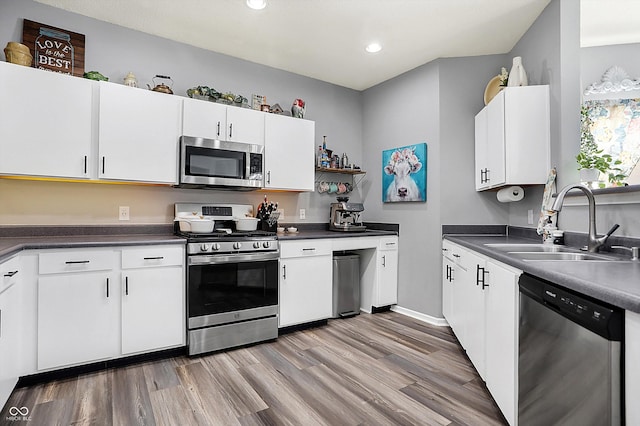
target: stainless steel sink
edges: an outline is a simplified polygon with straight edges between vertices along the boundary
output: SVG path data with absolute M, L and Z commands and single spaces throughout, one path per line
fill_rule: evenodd
M 572 261 L 606 261 L 619 260 L 614 258 L 589 253 L 567 252 L 508 252 L 508 254 L 525 261 L 547 261 L 551 260 Z
M 572 251 L 576 251 L 564 246 L 559 245 L 539 244 L 519 244 L 497 243 L 492 243 L 490 244 L 485 244 L 485 246 L 500 250 L 511 252 L 555 252 Z

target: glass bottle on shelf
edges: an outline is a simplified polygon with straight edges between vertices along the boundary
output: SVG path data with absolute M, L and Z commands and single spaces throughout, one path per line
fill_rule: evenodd
M 326 147 L 326 136 L 323 136 L 322 154 L 321 165 L 322 168 L 329 168 L 330 162 L 328 155 L 328 153 Z

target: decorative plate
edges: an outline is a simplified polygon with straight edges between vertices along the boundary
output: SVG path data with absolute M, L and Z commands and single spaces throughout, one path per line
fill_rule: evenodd
M 500 86 L 500 76 L 495 76 L 490 80 L 485 89 L 484 96 L 484 104 L 487 105 L 503 88 L 503 86 Z

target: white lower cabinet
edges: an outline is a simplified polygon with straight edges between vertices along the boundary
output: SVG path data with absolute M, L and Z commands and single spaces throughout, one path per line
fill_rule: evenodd
M 279 286 L 279 327 L 283 327 L 326 319 L 332 316 L 332 257 L 331 244 L 329 240 L 312 240 L 283 241 L 280 246 L 281 252 Z
M 120 249 L 53 250 L 40 252 L 38 261 L 39 273 L 37 282 L 37 371 L 47 370 L 184 345 L 185 333 L 184 247 L 180 245 L 160 246 L 127 247 Z
M 119 351 L 119 331 L 114 321 L 118 315 L 120 301 L 119 286 L 112 271 L 41 276 L 38 281 L 38 370 L 43 370 L 70 365 L 90 362 L 117 356 Z
M 13 258 L 0 264 L 0 407 L 5 404 L 18 380 L 20 373 L 21 346 L 21 334 L 20 308 L 21 304 L 19 288 L 19 273 L 18 258 Z
M 625 311 L 625 395 L 626 425 L 640 425 L 640 404 L 637 403 L 640 401 L 640 365 L 638 361 L 640 358 L 640 314 L 629 311 Z
M 487 259 L 485 265 L 485 358 L 485 379 L 488 389 L 507 420 L 512 425 L 516 424 L 517 410 L 518 326 L 518 299 L 519 295 L 518 282 L 521 271 L 500 263 Z
M 176 346 L 185 345 L 185 315 L 184 251 L 181 246 L 169 247 L 160 247 L 149 246 L 142 248 L 122 249 L 122 281 L 123 279 L 121 332 L 122 338 L 122 354 L 126 355 Z M 136 269 L 124 269 L 130 267 Z
M 518 281 L 521 271 L 445 240 L 443 244 L 443 313 L 476 369 L 486 383 L 487 387 L 509 424 L 516 425 L 517 406 L 518 312 Z
M 397 304 L 398 258 L 398 236 L 381 238 L 377 252 L 378 262 L 378 271 L 372 306 L 379 307 L 387 306 Z

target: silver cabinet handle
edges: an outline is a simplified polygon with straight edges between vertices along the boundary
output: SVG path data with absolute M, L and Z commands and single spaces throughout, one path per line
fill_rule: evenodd
M 317 249 L 315 248 L 303 248 L 302 251 L 314 251 Z
M 17 269 L 16 271 L 6 272 L 8 273 L 4 274 L 4 277 L 9 277 L 9 278 L 14 276 L 15 275 L 19 272 Z
M 125 277 L 125 295 L 129 296 L 128 295 L 129 293 L 128 290 L 128 277 Z
M 383 267 L 386 267 L 386 255 L 383 255 L 382 258 L 383 261 L 382 264 Z
M 270 171 L 268 171 L 267 174 L 267 183 L 270 184 Z
M 232 123 L 230 123 L 229 126 L 229 138 L 232 138 Z
M 162 256 L 156 256 L 154 257 L 144 257 L 144 260 L 161 260 L 165 258 Z
M 102 174 L 106 173 L 105 172 L 105 156 L 103 156 L 102 159 Z
M 458 254 L 455 254 L 454 252 L 453 257 L 458 258 L 462 257 Z
M 217 123 L 217 136 L 220 136 L 220 124 L 221 124 L 219 120 Z
M 65 264 L 87 264 L 91 262 L 88 260 L 82 260 L 80 261 L 66 261 Z
M 107 278 L 106 281 L 106 297 L 109 298 L 109 278 Z
M 87 171 L 87 157 L 85 154 L 84 159 L 84 172 L 86 175 Z
M 283 265 L 283 279 L 286 279 L 286 265 Z

